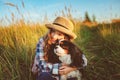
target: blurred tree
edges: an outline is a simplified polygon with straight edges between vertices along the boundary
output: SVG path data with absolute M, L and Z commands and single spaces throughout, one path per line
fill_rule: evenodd
M 91 20 L 89 16 L 87 10 L 85 13 L 85 22 L 91 22 Z

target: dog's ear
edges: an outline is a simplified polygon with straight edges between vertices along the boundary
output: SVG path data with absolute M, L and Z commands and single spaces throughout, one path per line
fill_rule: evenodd
M 70 50 L 69 54 L 71 54 L 72 64 L 71 62 L 70 66 L 81 67 L 82 67 L 83 63 L 82 55 L 83 53 L 75 44 L 71 43 L 70 46 Z
M 61 63 L 61 62 L 58 57 L 54 52 L 54 50 L 55 44 L 53 44 L 49 46 L 47 53 L 47 55 L 46 55 L 48 59 L 46 60 L 49 62 L 54 64 L 55 63 Z

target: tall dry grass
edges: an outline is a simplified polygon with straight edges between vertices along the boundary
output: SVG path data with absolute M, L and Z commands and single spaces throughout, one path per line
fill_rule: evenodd
M 45 27 L 38 24 L 35 24 L 31 26 L 32 25 L 28 25 L 22 24 L 24 25 L 12 25 L 8 27 L 0 27 L 0 35 L 1 33 L 0 40 L 0 80 L 32 80 L 33 78 L 31 72 L 31 65 L 33 61 L 33 58 L 35 54 L 35 49 L 37 42 L 40 37 L 40 36 L 44 35 L 44 33 L 48 30 Z
M 88 65 L 85 70 L 85 75 L 84 79 L 87 80 L 119 80 L 120 74 L 120 67 L 119 63 L 120 59 L 120 53 L 119 49 L 120 45 L 120 38 L 119 36 L 120 32 L 119 25 L 117 24 L 100 24 L 96 26 L 92 27 L 91 27 L 80 25 L 80 21 L 76 22 L 76 26 L 74 31 L 77 35 L 78 36 L 75 42 L 83 51 L 88 59 Z M 40 36 L 44 35 L 47 30 L 45 27 L 38 24 L 30 25 L 28 24 L 16 25 L 15 24 L 8 27 L 0 27 L 0 34 L 2 34 L 0 37 L 0 79 L 3 80 L 31 80 L 35 79 L 32 73 L 31 72 L 31 64 L 32 64 L 35 53 L 35 50 L 36 44 Z

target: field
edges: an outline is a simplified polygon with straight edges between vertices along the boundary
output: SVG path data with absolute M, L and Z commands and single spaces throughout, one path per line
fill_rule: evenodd
M 108 23 L 97 23 L 97 25 L 91 25 L 93 26 L 86 25 L 79 21 L 80 20 L 75 20 L 75 27 L 74 31 L 77 35 L 78 36 L 77 39 L 74 40 L 74 43 L 83 51 L 86 56 L 88 60 L 88 65 L 85 69 L 84 74 L 84 80 L 120 80 L 120 22 Z M 44 35 L 47 31 L 47 30 L 44 24 L 35 23 L 31 24 L 25 23 L 23 18 L 22 20 L 5 27 L 0 24 L 0 80 L 35 80 L 35 76 L 31 73 L 31 69 L 33 61 L 35 55 L 35 51 L 36 45 L 40 37 Z M 72 18 L 72 16 L 69 12 L 69 15 L 66 17 Z
M 85 69 L 84 74 L 84 80 L 119 80 L 120 78 L 120 33 L 120 23 L 102 24 L 98 24 L 97 26 L 93 26 L 89 27 L 90 26 L 81 25 L 80 22 L 77 22 L 75 28 L 75 32 L 77 35 L 78 36 L 76 40 L 74 41 L 76 45 L 80 47 L 82 49 L 86 56 L 88 60 L 88 65 Z M 0 80 L 33 80 L 34 78 L 33 74 L 31 72 L 31 67 L 35 53 L 35 50 L 36 44 L 39 38 L 47 32 L 47 30 L 44 25 L 36 24 L 32 25 L 24 24 L 18 25 L 12 25 L 8 27 L 0 27 L 0 35 L 1 33 L 0 40 Z

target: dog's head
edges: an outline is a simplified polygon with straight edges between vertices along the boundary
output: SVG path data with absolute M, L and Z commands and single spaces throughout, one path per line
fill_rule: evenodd
M 54 52 L 56 55 L 60 57 L 65 55 L 69 54 L 70 44 L 70 42 L 65 40 L 59 40 L 61 41 L 57 41 L 55 45 Z
M 69 54 L 71 57 L 71 62 L 70 66 L 81 67 L 83 66 L 84 62 L 83 58 L 82 57 L 83 54 L 81 50 L 73 43 L 69 41 L 63 40 L 59 40 L 61 41 L 56 41 L 56 43 L 49 46 L 47 53 L 49 54 L 45 55 L 49 58 L 48 59 L 47 61 L 51 63 L 61 63 L 61 61 L 59 59 L 60 56 L 63 56 Z
M 71 55 L 71 59 L 72 61 L 71 65 L 73 65 L 77 67 L 78 65 L 78 67 L 82 66 L 83 62 L 82 55 L 83 54 L 81 50 L 73 43 L 69 41 L 65 40 L 59 40 L 61 41 L 57 41 L 54 47 L 54 52 L 57 56 L 61 57 L 59 56 L 63 56 L 69 54 Z

